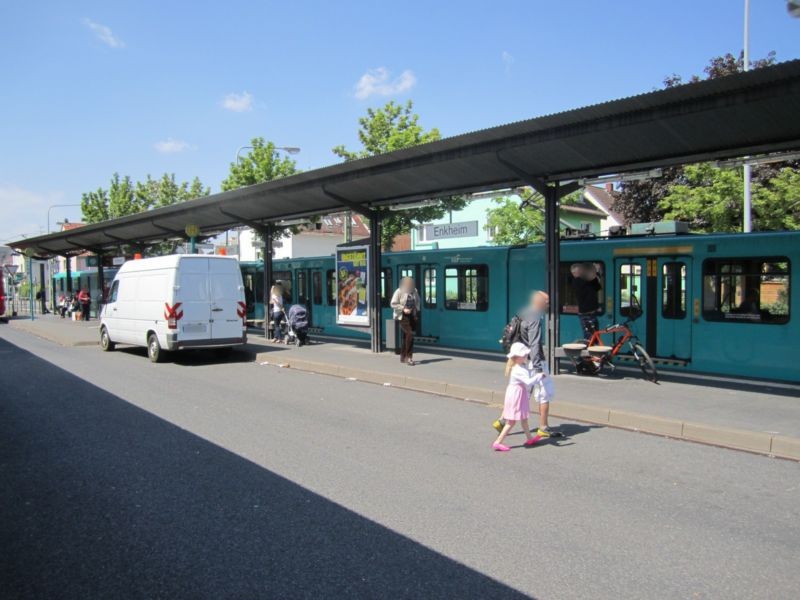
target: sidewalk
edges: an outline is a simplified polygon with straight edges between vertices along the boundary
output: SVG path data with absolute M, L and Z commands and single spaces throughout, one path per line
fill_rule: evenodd
M 558 376 L 555 381 L 557 394 L 551 409 L 551 416 L 640 431 L 800 460 L 800 385 L 700 377 L 686 378 L 664 372 L 659 385 L 645 381 L 634 371 L 621 371 L 613 377 L 582 377 L 570 374 Z M 415 353 L 416 367 L 404 366 L 393 353 L 372 354 L 366 346 L 316 339 L 314 344 L 298 348 L 268 343 L 255 332 L 250 332 L 247 348 L 260 363 L 412 389 L 471 400 L 500 408 L 505 388 L 503 357 L 427 348 Z M 35 321 L 16 319 L 9 325 L 65 346 L 95 346 L 99 337 L 97 321 L 73 322 L 46 315 Z

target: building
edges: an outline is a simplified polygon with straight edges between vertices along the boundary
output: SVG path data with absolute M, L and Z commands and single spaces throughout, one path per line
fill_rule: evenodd
M 518 194 L 480 194 L 461 211 L 452 211 L 441 219 L 422 225 L 411 233 L 411 249 L 470 247 L 492 245 L 494 232 L 488 226 L 488 211 L 496 206 L 495 197 L 506 197 L 521 204 L 522 200 Z M 613 190 L 588 185 L 577 202 L 562 205 L 560 213 L 562 233 L 572 230 L 598 235 L 604 235 L 610 226 L 622 224 L 622 219 L 611 208 L 613 201 Z
M 274 254 L 275 259 L 322 256 L 329 256 L 335 254 L 336 246 L 345 240 L 345 229 L 347 216 L 350 215 L 351 235 L 353 240 L 369 239 L 369 227 L 360 215 L 352 213 L 335 213 L 321 218 L 318 222 L 307 225 L 301 227 L 299 232 L 278 239 L 273 242 Z M 241 261 L 254 261 L 263 259 L 263 242 L 252 229 L 246 228 L 238 232 L 238 256 Z

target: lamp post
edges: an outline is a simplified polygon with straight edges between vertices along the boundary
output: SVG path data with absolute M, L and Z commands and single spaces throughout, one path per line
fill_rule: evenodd
M 752 168 L 749 163 L 745 163 L 743 170 L 744 206 L 743 207 L 743 232 L 752 232 L 752 201 L 751 188 Z M 744 0 L 743 54 L 743 69 L 746 73 L 750 68 L 749 61 L 750 15 L 750 0 Z M 800 18 L 800 0 L 787 0 L 787 10 L 791 17 Z
M 744 205 L 743 208 L 743 232 L 752 232 L 752 209 L 751 186 L 751 164 L 745 164 L 743 168 Z M 744 0 L 744 25 L 743 48 L 743 69 L 745 72 L 749 71 L 749 24 L 750 0 Z

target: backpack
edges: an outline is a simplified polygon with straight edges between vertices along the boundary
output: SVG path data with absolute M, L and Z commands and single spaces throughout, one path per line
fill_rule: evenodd
M 512 318 L 504 328 L 499 342 L 506 353 L 510 350 L 511 345 L 516 342 L 520 342 L 527 343 L 524 333 L 526 322 L 518 315 L 514 315 Z

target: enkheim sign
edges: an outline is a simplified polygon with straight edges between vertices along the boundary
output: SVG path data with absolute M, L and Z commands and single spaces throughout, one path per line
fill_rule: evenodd
M 423 226 L 423 239 L 426 241 L 433 241 L 452 238 L 474 237 L 478 236 L 478 221 L 471 221 L 467 222 L 462 222 L 442 224 L 428 224 Z

